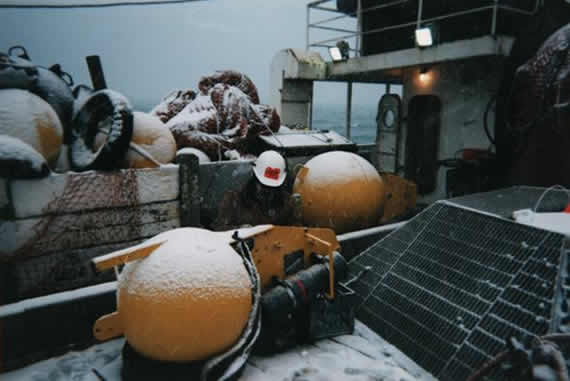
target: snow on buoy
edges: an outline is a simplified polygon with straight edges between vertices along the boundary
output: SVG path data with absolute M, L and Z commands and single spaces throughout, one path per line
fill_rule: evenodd
M 5 135 L 0 135 L 0 178 L 18 179 L 39 178 L 49 175 L 50 171 L 44 157 L 28 144 L 19 139 Z
M 180 149 L 177 153 L 177 156 L 184 154 L 193 154 L 197 156 L 200 164 L 205 163 L 210 163 L 211 159 L 207 156 L 205 152 L 196 148 L 190 147 Z
M 179 362 L 202 360 L 227 349 L 237 341 L 247 323 L 252 303 L 251 282 L 241 258 L 221 236 L 208 230 L 196 228 L 179 228 L 155 236 L 152 241 L 167 241 L 148 257 L 126 264 L 118 281 L 118 309 L 126 339 L 133 348 L 141 354 L 156 360 Z
M 76 171 L 81 171 L 97 169 L 102 170 L 108 170 L 115 169 L 126 154 L 132 137 L 134 120 L 131 106 L 127 98 L 115 91 L 108 89 L 103 89 L 90 94 L 75 114 L 72 125 L 70 149 L 69 153 L 71 168 Z
M 131 141 L 136 144 L 147 152 L 157 161 L 162 164 L 166 164 L 172 162 L 176 154 L 176 143 L 171 132 L 158 117 L 142 112 L 133 112 L 134 120 L 134 124 L 133 135 Z M 132 149 L 129 149 L 123 162 L 123 167 L 128 168 L 143 168 L 156 166 L 151 161 L 145 158 Z
M 43 156 L 51 167 L 54 167 L 58 158 L 63 138 L 63 129 L 58 116 L 52 107 L 40 97 L 25 90 L 15 89 L 2 89 L 0 92 L 0 133 L 17 138 L 31 146 Z
M 382 179 L 375 168 L 363 158 L 353 153 L 341 151 L 333 151 L 318 155 L 308 161 L 297 175 L 292 192 L 301 195 L 304 221 L 306 225 L 332 228 L 337 234 L 369 227 L 377 223 L 382 211 L 385 191 Z

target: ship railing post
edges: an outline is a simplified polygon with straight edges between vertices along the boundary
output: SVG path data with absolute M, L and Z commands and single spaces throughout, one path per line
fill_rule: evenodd
M 310 30 L 310 4 L 307 5 L 306 16 L 306 51 L 308 51 L 310 42 L 309 39 L 310 37 L 309 32 L 310 34 L 309 28 Z
M 193 154 L 182 154 L 177 157 L 179 168 L 179 203 L 180 223 L 181 227 L 200 226 L 200 200 L 199 177 L 199 160 L 197 156 Z
M 423 9 L 423 0 L 419 0 L 418 4 L 417 23 L 417 29 L 421 28 Z
M 350 140 L 351 138 L 351 117 L 352 95 L 352 81 L 348 81 L 347 84 L 347 89 L 346 110 L 346 121 L 345 132 L 346 138 Z
M 355 47 L 357 56 L 361 56 L 362 54 L 362 5 L 361 0 L 357 0 L 357 30 L 356 41 L 356 45 Z
M 308 116 L 307 125 L 309 130 L 312 130 L 313 110 L 313 91 L 311 91 L 310 99 L 308 103 Z M 313 88 L 314 87 L 314 83 L 312 83 Z
M 497 19 L 498 14 L 499 0 L 494 0 L 493 10 L 492 21 L 491 31 L 491 35 L 494 36 L 496 35 Z

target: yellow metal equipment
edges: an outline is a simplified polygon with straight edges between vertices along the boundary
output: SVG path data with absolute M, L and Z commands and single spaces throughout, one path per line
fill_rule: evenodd
M 140 352 L 151 358 L 166 361 L 190 361 L 199 360 L 223 351 L 230 345 L 228 338 L 236 339 L 245 324 L 244 310 L 251 308 L 251 295 L 240 293 L 240 297 L 223 297 L 226 293 L 218 291 L 203 293 L 203 288 L 195 284 L 196 280 L 188 279 L 188 283 L 193 284 L 193 288 L 188 289 L 188 294 L 173 300 L 175 304 L 169 306 L 163 293 L 153 290 L 151 298 L 145 299 L 144 303 L 157 306 L 155 311 L 146 310 L 139 304 L 142 300 L 140 295 L 127 298 L 121 294 L 123 287 L 119 286 L 118 299 L 118 311 L 98 318 L 94 326 L 94 336 L 100 340 L 105 340 L 125 334 L 128 342 Z M 297 267 L 302 269 L 311 265 L 311 256 L 315 254 L 328 257 L 329 269 L 329 291 L 326 296 L 330 299 L 334 298 L 334 277 L 333 254 L 340 247 L 335 234 L 331 229 L 264 225 L 252 228 L 226 232 L 213 232 L 201 229 L 189 228 L 176 229 L 167 233 L 179 231 L 175 239 L 182 239 L 186 236 L 196 244 L 196 232 L 200 231 L 209 240 L 216 240 L 218 245 L 226 245 L 230 249 L 239 241 L 245 241 L 250 248 L 253 261 L 260 276 L 262 290 L 270 288 L 276 279 L 284 279 L 288 276 L 287 261 L 292 253 L 297 253 Z M 93 263 L 97 270 L 101 271 L 135 260 L 145 261 L 156 252 L 155 260 L 160 258 L 160 251 L 168 249 L 169 236 L 163 233 L 151 240 L 136 246 L 93 259 Z M 139 332 L 147 329 L 145 321 L 153 313 L 162 315 L 165 321 L 160 329 L 169 331 L 144 340 L 139 340 L 131 328 L 135 327 Z M 201 318 L 200 314 L 215 307 L 213 317 L 201 325 L 197 321 Z M 136 315 L 123 309 L 129 308 L 134 299 L 138 304 Z M 178 353 L 164 355 L 165 348 L 180 347 Z M 225 322 L 221 327 L 217 322 L 214 327 L 211 319 L 219 319 Z M 201 258 L 212 254 L 207 250 L 200 254 Z M 233 325 L 232 332 L 223 332 Z M 208 248 L 207 242 L 201 245 Z M 163 339 L 171 342 L 161 343 Z M 192 329 L 200 332 L 191 333 Z M 137 266 L 144 262 L 136 262 Z M 191 348 L 183 348 L 186 344 Z M 244 298 L 249 299 L 247 304 Z

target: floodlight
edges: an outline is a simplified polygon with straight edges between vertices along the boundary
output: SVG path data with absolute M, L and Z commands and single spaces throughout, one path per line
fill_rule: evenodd
M 420 47 L 428 47 L 432 45 L 433 45 L 433 39 L 432 32 L 431 28 L 427 27 L 423 27 L 425 28 L 420 28 L 415 30 L 415 34 L 416 44 Z
M 337 47 L 329 47 L 329 53 L 333 61 L 341 61 L 343 58 L 340 49 Z

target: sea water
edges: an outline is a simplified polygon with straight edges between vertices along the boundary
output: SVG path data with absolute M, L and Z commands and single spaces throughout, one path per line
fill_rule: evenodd
M 358 144 L 364 144 L 375 143 L 376 133 L 376 106 L 363 104 L 353 104 L 351 112 L 351 140 Z M 313 108 L 312 130 L 327 130 L 334 131 L 346 137 L 346 105 L 324 104 L 315 104 Z M 138 110 L 151 111 L 155 105 L 147 102 L 143 102 L 134 106 Z
M 351 112 L 351 140 L 358 144 L 364 144 L 375 143 L 376 133 L 376 107 L 373 105 L 353 105 Z M 320 104 L 316 104 L 313 108 L 312 128 L 320 130 L 331 130 L 336 132 L 345 137 L 346 123 L 346 106 L 342 105 Z

